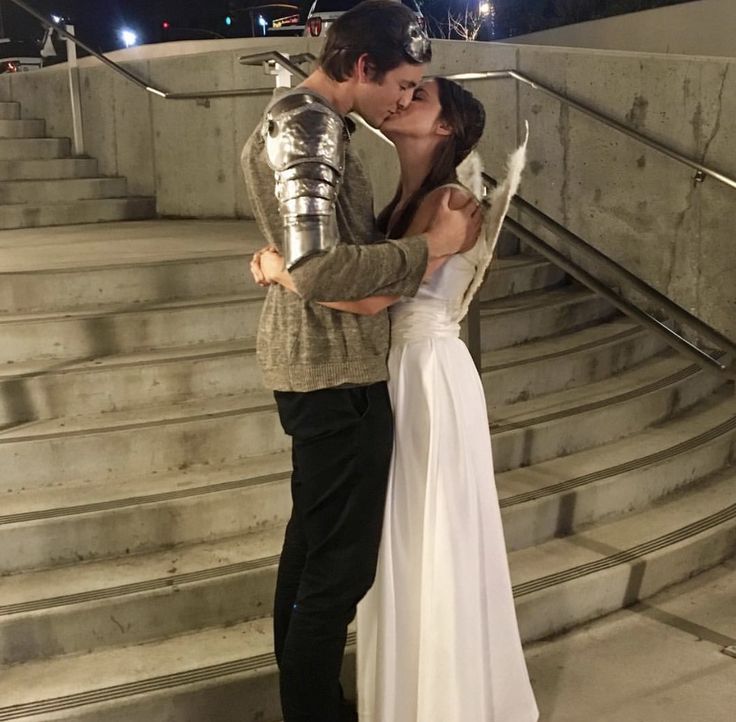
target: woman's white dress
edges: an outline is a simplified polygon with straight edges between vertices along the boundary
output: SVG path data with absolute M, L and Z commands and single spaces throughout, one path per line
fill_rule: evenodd
M 538 714 L 520 643 L 494 476 L 487 414 L 482 383 L 467 349 L 458 334 L 464 296 L 477 276 L 479 260 L 475 252 L 453 257 L 413 299 L 403 300 L 391 308 L 390 390 L 395 416 L 395 444 L 390 476 L 383 535 L 375 584 L 358 608 L 358 708 L 361 722 L 536 722 Z

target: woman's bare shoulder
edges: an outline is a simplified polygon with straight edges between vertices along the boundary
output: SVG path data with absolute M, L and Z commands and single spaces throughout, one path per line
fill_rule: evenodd
M 428 229 L 430 225 L 438 204 L 442 198 L 446 193 L 450 193 L 449 204 L 450 208 L 455 209 L 463 207 L 466 203 L 474 197 L 470 191 L 459 185 L 454 184 L 439 187 L 427 194 L 421 202 L 417 210 L 408 230 L 407 235 L 424 232 Z

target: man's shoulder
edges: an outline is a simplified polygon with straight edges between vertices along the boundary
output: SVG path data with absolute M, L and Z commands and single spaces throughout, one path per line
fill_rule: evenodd
M 310 91 L 299 88 L 296 88 L 275 96 L 267 108 L 266 113 L 266 118 L 296 118 L 304 115 L 317 117 L 324 116 L 332 119 L 340 126 L 344 126 L 344 117 L 321 96 Z

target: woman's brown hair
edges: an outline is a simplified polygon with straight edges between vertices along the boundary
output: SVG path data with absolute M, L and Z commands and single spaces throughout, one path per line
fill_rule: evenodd
M 377 221 L 379 229 L 386 235 L 390 232 L 391 238 L 399 238 L 404 236 L 422 200 L 433 190 L 443 185 L 457 181 L 456 168 L 479 142 L 485 126 L 485 111 L 483 106 L 471 93 L 455 82 L 439 77 L 435 79 L 438 87 L 438 94 L 441 108 L 440 118 L 453 130 L 446 140 L 437 147 L 430 171 L 418 189 L 409 199 L 389 229 L 388 225 L 402 194 L 400 186 L 391 202 L 380 214 Z

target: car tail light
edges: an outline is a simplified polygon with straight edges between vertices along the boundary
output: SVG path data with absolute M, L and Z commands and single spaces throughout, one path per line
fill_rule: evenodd
M 317 37 L 321 34 L 323 22 L 321 17 L 313 17 L 308 20 L 307 26 L 309 33 L 312 37 Z

